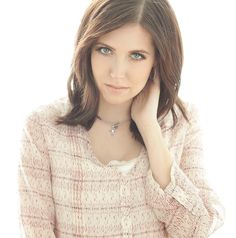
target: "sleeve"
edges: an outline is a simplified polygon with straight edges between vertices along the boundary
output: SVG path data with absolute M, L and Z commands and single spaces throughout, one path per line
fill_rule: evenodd
M 49 156 L 46 145 L 42 128 L 39 122 L 39 119 L 36 113 L 32 113 L 27 119 L 23 130 L 21 143 L 20 160 L 18 167 L 18 177 L 19 203 L 19 216 L 21 232 L 21 237 L 28 238 L 55 238 L 54 229 L 55 222 L 54 209 L 54 204 L 52 194 L 50 166 Z
M 157 217 L 157 219 L 164 223 L 168 234 L 170 238 L 203 238 L 208 237 L 224 223 L 225 214 L 225 210 L 216 194 L 208 184 L 202 162 L 203 155 L 202 134 L 198 117 L 198 111 L 195 105 L 191 105 L 192 109 L 190 115 L 190 124 L 186 133 L 184 145 L 182 154 L 179 166 L 174 158 L 171 169 L 171 181 L 163 190 L 153 176 L 149 167 L 146 179 L 146 198 L 147 202 L 153 209 Z

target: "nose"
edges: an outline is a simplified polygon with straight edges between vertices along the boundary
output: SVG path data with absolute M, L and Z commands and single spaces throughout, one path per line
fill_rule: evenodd
M 125 61 L 125 60 L 120 58 L 120 59 L 117 58 L 113 60 L 110 71 L 110 76 L 113 78 L 124 78 L 126 73 L 126 66 L 127 68 Z

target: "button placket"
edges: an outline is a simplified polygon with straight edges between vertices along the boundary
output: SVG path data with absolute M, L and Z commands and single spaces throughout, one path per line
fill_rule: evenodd
M 121 237 L 125 237 L 127 238 L 132 237 L 132 223 L 131 218 L 127 216 L 128 217 L 123 217 L 122 220 L 123 236 Z
M 126 179 L 122 179 L 124 180 L 121 180 L 120 187 L 120 197 L 121 205 L 125 207 L 130 207 L 130 189 L 131 189 L 130 185 L 130 181 Z
M 120 184 L 120 188 L 121 214 L 121 223 L 123 231 L 123 237 L 131 237 L 133 236 L 128 234 L 132 234 L 132 223 L 130 215 L 130 209 L 131 204 L 130 193 L 131 186 L 130 184 L 131 182 L 127 177 L 122 179 Z
M 125 197 L 123 198 L 128 197 L 130 196 L 130 187 L 129 186 L 121 185 L 120 189 L 120 193 L 121 197 Z

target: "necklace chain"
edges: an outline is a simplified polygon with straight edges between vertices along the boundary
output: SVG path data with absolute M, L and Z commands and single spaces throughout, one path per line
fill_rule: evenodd
M 119 122 L 111 123 L 113 122 L 108 122 L 104 120 L 99 116 L 98 115 L 95 117 L 102 121 L 106 123 L 106 124 L 110 124 L 111 126 L 110 130 L 109 131 L 112 136 L 114 136 L 117 129 L 118 129 L 119 125 L 127 121 L 130 121 L 130 119 Z

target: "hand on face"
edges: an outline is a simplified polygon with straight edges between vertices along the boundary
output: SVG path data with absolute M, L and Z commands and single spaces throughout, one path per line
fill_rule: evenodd
M 158 75 L 153 79 L 155 80 L 149 79 L 148 80 L 145 86 L 141 92 L 136 96 L 133 99 L 131 107 L 131 116 L 132 118 L 135 122 L 137 126 L 140 126 L 144 124 L 146 125 L 152 123 L 156 123 L 157 121 L 157 113 L 159 101 L 160 93 L 160 79 Z

